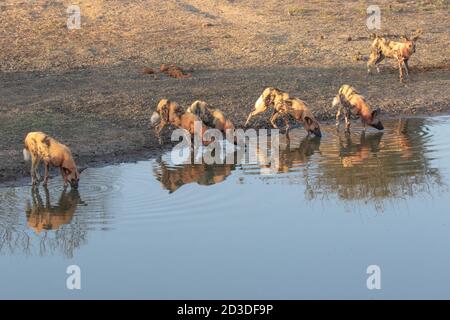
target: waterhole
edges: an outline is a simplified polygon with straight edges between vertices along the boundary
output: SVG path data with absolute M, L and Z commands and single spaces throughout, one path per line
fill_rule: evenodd
M 397 298 L 450 298 L 450 215 L 449 204 L 450 164 L 450 117 L 396 119 L 385 121 L 385 131 L 368 130 L 364 135 L 356 123 L 351 134 L 337 133 L 333 126 L 324 126 L 322 139 L 306 137 L 302 131 L 294 132 L 288 146 L 282 141 L 276 170 L 268 171 L 259 154 L 254 155 L 257 161 L 245 164 L 174 164 L 169 153 L 147 161 L 87 169 L 81 174 L 80 187 L 77 191 L 63 188 L 61 178 L 55 174 L 47 188 L 26 186 L 0 189 L 0 298 L 70 298 L 72 293 L 65 289 L 65 268 L 71 264 L 78 264 L 83 272 L 84 289 L 76 296 L 87 298 L 180 298 L 191 299 L 228 298 Z M 366 267 L 379 264 L 383 277 L 383 289 L 375 293 L 366 288 Z

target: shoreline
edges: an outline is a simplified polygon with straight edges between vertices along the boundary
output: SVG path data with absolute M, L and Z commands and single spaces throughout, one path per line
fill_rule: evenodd
M 87 155 L 75 155 L 79 169 L 96 168 L 101 168 L 126 163 L 135 163 L 141 161 L 149 161 L 170 151 L 171 144 L 166 134 L 165 144 L 152 146 L 143 147 L 133 150 L 129 150 L 125 151 L 115 150 L 110 153 L 92 157 Z M 24 171 L 20 171 L 24 174 L 17 173 L 14 169 L 16 168 L 10 168 L 11 175 L 11 179 L 0 180 L 0 188 L 10 188 L 26 186 L 30 184 L 29 174 Z M 383 119 L 394 120 L 418 118 L 433 118 L 450 116 L 450 111 L 442 112 L 443 113 L 408 115 L 402 115 L 383 117 Z M 50 174 L 51 179 L 59 174 L 55 169 L 51 169 Z M 321 123 L 330 126 L 334 125 L 334 121 L 330 120 Z M 0 169 L 8 173 L 8 168 L 0 168 Z M 24 166 L 28 168 L 29 164 L 22 161 Z M 264 127 L 259 127 L 255 129 L 268 129 Z M 359 122 L 358 120 L 352 120 L 352 123 Z

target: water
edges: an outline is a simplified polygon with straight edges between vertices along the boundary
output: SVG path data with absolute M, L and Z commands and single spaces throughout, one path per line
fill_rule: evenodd
M 352 135 L 337 134 L 332 127 L 325 128 L 322 140 L 297 138 L 292 139 L 290 148 L 281 151 L 277 174 L 267 174 L 267 168 L 257 163 L 246 165 L 174 165 L 169 154 L 147 161 L 85 170 L 82 175 L 79 192 L 64 191 L 60 177 L 51 179 L 47 193 L 42 187 L 34 194 L 29 186 L 0 189 L 0 298 L 179 298 L 186 299 L 247 298 L 289 299 L 312 298 L 450 298 L 450 214 L 449 209 L 450 159 L 450 116 L 387 121 L 385 133 L 371 131 L 362 136 L 356 124 Z M 76 264 L 81 268 L 82 290 L 66 289 L 66 267 Z M 381 270 L 381 290 L 367 290 L 368 265 L 378 265 Z

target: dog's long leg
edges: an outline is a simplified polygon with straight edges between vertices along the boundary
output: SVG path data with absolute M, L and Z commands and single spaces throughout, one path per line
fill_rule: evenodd
M 286 135 L 289 136 L 289 134 L 290 126 L 288 117 L 284 117 L 285 127 Z
M 49 209 L 51 208 L 50 196 L 48 188 L 45 186 L 44 185 L 44 189 L 46 200 L 46 208 Z M 64 190 L 63 193 L 65 192 Z
M 350 110 L 346 108 L 345 113 L 345 127 L 347 132 L 351 131 L 350 130 Z
M 36 158 L 35 169 L 35 175 L 37 179 L 38 182 L 42 181 L 42 178 L 39 172 L 39 168 L 41 161 L 42 160 L 38 157 Z
M 378 58 L 375 62 L 376 67 L 377 71 L 377 73 L 380 73 L 379 64 L 383 61 L 385 57 L 384 55 L 380 53 Z
M 399 58 L 398 61 L 399 72 L 400 82 L 403 82 L 404 78 L 403 71 L 403 59 Z
M 32 185 L 34 186 L 38 184 L 39 180 L 37 172 L 38 167 L 39 163 L 39 159 L 36 156 L 32 155 L 31 175 L 32 179 Z
M 406 75 L 409 79 L 409 70 L 408 59 L 406 59 L 403 61 L 403 65 L 405 69 Z
M 47 162 L 44 163 L 45 167 L 45 170 L 43 184 L 45 186 L 47 186 L 49 175 L 49 168 L 50 164 Z
M 258 109 L 256 109 L 250 113 L 244 125 L 244 127 L 247 127 L 248 123 L 250 122 L 251 118 L 265 111 L 265 108 L 264 110 Z
M 343 110 L 343 108 L 342 104 L 339 104 L 338 110 L 336 114 L 336 129 L 339 130 L 340 122 L 340 117 Z
M 161 145 L 163 143 L 162 139 L 162 135 L 161 135 L 163 128 L 164 130 L 165 124 L 166 123 L 161 123 L 155 128 L 155 132 L 158 139 L 159 144 Z
M 65 173 L 62 167 L 60 167 L 60 171 L 63 178 L 64 184 L 64 188 L 66 188 L 68 184 L 67 178 Z
M 369 59 L 367 63 L 367 73 L 370 74 L 371 72 L 371 68 L 374 64 L 374 63 L 376 60 L 378 56 L 376 52 L 372 50 L 371 54 L 370 55 Z
M 34 166 L 34 159 L 33 157 L 31 165 L 30 172 L 32 183 L 33 186 L 37 185 L 36 184 L 36 180 Z
M 279 116 L 281 116 L 281 114 L 280 114 L 275 111 L 274 112 L 271 117 L 270 120 L 271 123 L 274 128 L 278 129 L 278 125 L 277 127 L 275 120 L 276 121 Z

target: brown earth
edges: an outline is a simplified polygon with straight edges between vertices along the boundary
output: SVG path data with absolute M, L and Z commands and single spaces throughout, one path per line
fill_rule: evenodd
M 305 100 L 321 120 L 329 121 L 336 111 L 331 109 L 331 99 L 344 82 L 353 85 L 365 95 L 371 105 L 382 109 L 384 116 L 399 115 L 449 113 L 450 107 L 449 19 L 447 1 L 377 1 L 382 13 L 382 29 L 378 32 L 394 39 L 420 28 L 424 30 L 411 61 L 411 78 L 404 84 L 398 83 L 398 72 L 389 60 L 380 73 L 367 76 L 365 67 L 371 40 L 366 25 L 366 8 L 372 3 L 368 1 L 309 1 L 299 5 L 300 1 L 216 0 L 109 0 L 50 1 L 40 0 L 0 0 L 0 183 L 27 176 L 28 167 L 22 160 L 23 139 L 28 131 L 42 130 L 70 146 L 81 166 L 139 159 L 152 156 L 161 150 L 149 125 L 149 118 L 159 99 L 167 97 L 185 106 L 197 99 L 205 100 L 223 110 L 238 126 L 242 126 L 255 101 L 266 85 L 280 87 Z M 81 9 L 81 30 L 68 30 L 66 9 L 69 4 L 78 4 Z M 180 66 L 181 80 L 158 71 L 162 64 Z M 268 126 L 267 117 L 255 117 L 254 127 Z

